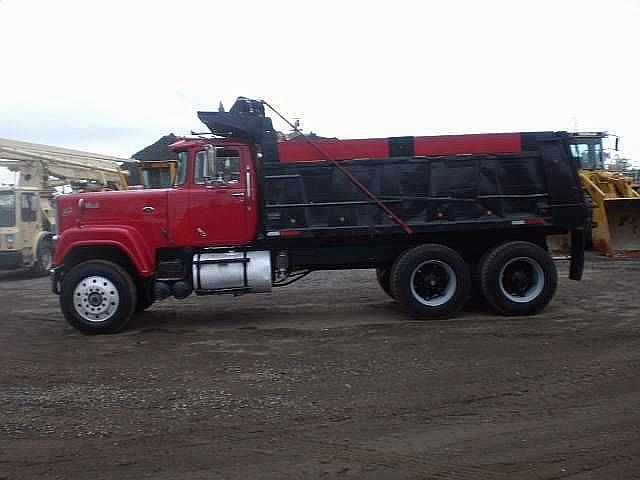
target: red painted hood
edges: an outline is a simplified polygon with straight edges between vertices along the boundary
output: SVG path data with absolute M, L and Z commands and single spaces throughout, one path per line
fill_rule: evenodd
M 90 243 L 98 243 L 110 244 L 124 230 L 128 231 L 127 236 L 143 239 L 144 245 L 139 247 L 154 253 L 156 248 L 167 244 L 168 218 L 168 190 L 164 189 L 80 193 L 59 196 L 57 200 L 58 236 L 54 264 L 59 265 L 63 259 L 69 244 L 73 242 L 72 238 L 90 239 Z

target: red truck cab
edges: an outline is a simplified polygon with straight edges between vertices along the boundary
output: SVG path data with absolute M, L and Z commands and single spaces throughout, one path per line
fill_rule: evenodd
M 255 237 L 258 219 L 255 167 L 249 146 L 239 141 L 217 139 L 215 147 L 209 140 L 183 138 L 172 146 L 178 153 L 177 179 L 174 188 L 65 195 L 59 199 L 60 233 L 57 238 L 54 265 L 62 265 L 72 248 L 84 246 L 115 246 L 131 257 L 138 273 L 143 276 L 150 275 L 156 270 L 156 251 L 161 248 L 235 246 L 247 244 Z
M 250 148 L 247 144 L 232 140 L 216 140 L 215 145 L 208 140 L 183 138 L 172 146 L 178 153 L 178 171 L 176 187 L 169 192 L 171 211 L 168 233 L 173 243 L 178 246 L 206 247 L 244 245 L 248 243 L 255 237 L 258 219 L 258 211 L 256 170 Z

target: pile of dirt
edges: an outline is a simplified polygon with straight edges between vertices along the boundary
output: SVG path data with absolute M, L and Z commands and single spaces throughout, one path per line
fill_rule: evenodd
M 177 137 L 172 133 L 164 136 L 152 144 L 132 155 L 132 158 L 142 161 L 163 160 L 177 159 L 177 154 L 168 147 L 177 141 Z

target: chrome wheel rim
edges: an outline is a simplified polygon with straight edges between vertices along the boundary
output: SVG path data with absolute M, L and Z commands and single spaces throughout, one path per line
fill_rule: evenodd
M 73 303 L 76 313 L 85 320 L 94 323 L 104 322 L 113 316 L 118 308 L 120 300 L 118 291 L 113 282 L 107 278 L 100 276 L 91 276 L 85 278 L 77 284 L 73 294 Z
M 438 307 L 448 302 L 454 296 L 457 286 L 457 280 L 454 270 L 446 263 L 439 260 L 428 260 L 418 265 L 413 271 L 410 278 L 410 286 L 413 297 L 422 304 L 429 307 Z
M 499 284 L 502 294 L 511 301 L 517 303 L 528 303 L 538 297 L 544 288 L 545 282 L 543 269 L 537 261 L 529 257 L 517 257 L 507 261 L 500 271 L 499 276 Z

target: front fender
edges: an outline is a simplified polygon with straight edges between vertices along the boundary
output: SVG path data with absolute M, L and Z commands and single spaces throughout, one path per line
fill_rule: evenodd
M 78 247 L 105 246 L 113 246 L 119 249 L 128 257 L 139 274 L 144 277 L 152 275 L 155 270 L 155 253 L 151 250 L 138 230 L 125 226 L 110 226 L 106 227 L 95 226 L 67 229 L 57 237 L 54 261 L 54 266 L 61 266 L 68 254 Z

